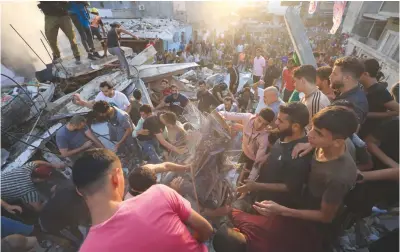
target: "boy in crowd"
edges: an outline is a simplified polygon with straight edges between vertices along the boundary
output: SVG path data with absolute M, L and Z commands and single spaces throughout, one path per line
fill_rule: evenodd
M 293 70 L 293 75 L 295 82 L 296 90 L 300 92 L 304 93 L 305 96 L 300 100 L 303 104 L 307 106 L 310 115 L 310 119 L 318 112 L 322 109 L 330 105 L 330 101 L 318 88 L 315 83 L 317 74 L 317 70 L 311 65 L 303 65 L 298 67 Z
M 105 101 L 109 103 L 110 105 L 114 106 L 129 113 L 131 108 L 130 103 L 126 95 L 121 92 L 114 89 L 112 85 L 109 82 L 105 81 L 101 83 L 100 84 L 100 88 L 101 92 L 98 93 L 98 94 L 93 101 L 85 101 L 81 98 L 79 94 L 74 94 L 75 103 L 81 106 L 83 106 L 92 109 L 95 102 L 100 101 Z
M 73 165 L 73 181 L 78 192 L 85 200 L 91 216 L 92 226 L 80 250 L 81 252 L 92 251 L 129 251 L 133 248 L 140 251 L 197 251 L 205 252 L 207 249 L 203 242 L 209 239 L 213 230 L 211 226 L 207 221 L 191 208 L 190 203 L 169 187 L 162 185 L 154 185 L 140 195 L 123 202 L 125 183 L 120 161 L 114 153 L 105 149 L 96 149 L 83 153 L 82 157 Z M 190 234 L 186 224 L 194 231 L 194 235 Z M 113 239 L 108 239 L 112 233 Z
M 377 76 L 380 71 L 380 67 L 379 62 L 374 59 L 368 59 L 364 61 L 365 71 L 360 78 L 360 82 L 363 86 L 366 93 L 367 98 L 369 107 L 367 117 L 365 122 L 362 126 L 360 132 L 361 139 L 362 138 L 375 131 L 380 124 L 386 120 L 390 120 L 391 118 L 399 115 L 399 104 L 393 98 L 388 91 L 385 86 L 378 82 Z
M 232 98 L 230 97 L 225 97 L 224 99 L 224 103 L 218 106 L 216 109 L 217 112 L 225 111 L 228 112 L 239 112 L 238 106 L 234 103 Z
M 201 80 L 198 85 L 199 85 L 199 88 L 197 93 L 198 107 L 199 110 L 204 113 L 205 112 L 210 113 L 212 109 L 218 106 L 220 104 L 219 103 L 215 98 L 213 95 L 207 88 L 205 81 Z
M 142 96 L 141 90 L 137 89 L 133 91 L 133 97 L 130 102 L 131 109 L 130 110 L 129 114 L 134 125 L 137 125 L 139 120 L 140 120 L 140 113 L 139 111 L 140 107 L 144 104 L 141 102 Z
M 317 67 L 317 71 L 316 84 L 320 91 L 327 96 L 330 101 L 332 101 L 334 100 L 336 96 L 333 89 L 331 87 L 329 77 L 330 76 L 332 72 L 332 68 L 329 66 L 323 66 L 318 68 Z

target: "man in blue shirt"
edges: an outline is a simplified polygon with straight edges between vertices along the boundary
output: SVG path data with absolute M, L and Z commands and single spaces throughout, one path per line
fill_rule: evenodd
M 85 1 L 70 1 L 68 7 L 68 12 L 70 17 L 78 31 L 80 35 L 82 43 L 85 49 L 88 54 L 88 58 L 91 60 L 96 60 L 95 56 L 96 57 L 101 58 L 101 57 L 95 50 L 90 25 L 90 17 L 86 8 L 89 4 Z
M 178 87 L 175 85 L 171 85 L 171 90 L 172 94 L 166 96 L 164 100 L 155 108 L 156 110 L 166 106 L 169 106 L 170 111 L 174 112 L 177 116 L 183 115 L 184 109 L 188 104 L 190 100 L 185 96 L 184 95 L 179 93 L 178 91 Z

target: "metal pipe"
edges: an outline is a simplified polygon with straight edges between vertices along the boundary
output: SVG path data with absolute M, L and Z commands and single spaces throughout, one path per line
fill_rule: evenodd
M 61 68 L 62 67 L 66 74 L 66 76 L 71 75 L 66 69 L 60 61 Z M 40 30 L 41 33 L 44 38 L 50 47 L 50 44 L 47 38 L 44 34 L 42 30 Z M 46 47 L 45 48 L 48 53 L 49 53 Z M 50 57 L 51 59 L 51 56 Z
M 14 27 L 10 24 L 9 24 L 11 27 L 18 35 L 26 44 L 33 52 L 46 67 L 48 66 L 46 64 L 35 51 L 27 42 Z

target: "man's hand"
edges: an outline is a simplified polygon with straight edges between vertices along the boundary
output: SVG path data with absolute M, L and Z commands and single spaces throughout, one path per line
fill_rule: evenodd
M 273 214 L 280 214 L 284 212 L 285 208 L 285 207 L 278 204 L 272 201 L 263 201 L 261 202 L 255 202 L 255 205 L 254 203 L 253 207 L 256 211 L 262 215 L 267 216 Z
M 188 150 L 188 149 L 184 147 L 179 147 L 181 148 L 177 148 L 176 153 L 181 154 L 179 155 L 185 154 Z
M 81 99 L 80 94 L 77 93 L 73 95 L 74 103 L 78 105 L 82 106 L 84 105 L 84 101 Z
M 261 80 L 260 78 L 260 82 L 259 80 L 258 85 L 264 85 L 265 83 L 263 80 L 263 76 Z
M 14 205 L 5 205 L 7 206 L 3 206 L 7 212 L 14 214 L 16 214 L 18 211 L 18 213 L 22 213 L 22 208 L 20 206 Z
M 119 147 L 120 149 L 121 143 L 120 144 L 119 142 L 115 144 L 114 148 L 114 152 L 118 152 Z
M 296 159 L 296 158 L 305 156 L 306 155 L 311 152 L 313 148 L 310 143 L 297 143 L 293 149 L 292 154 L 292 159 Z
M 66 166 L 66 164 L 64 163 L 61 163 L 57 164 L 53 164 L 53 167 L 57 169 L 63 170 Z
M 170 184 L 170 187 L 179 193 L 180 193 L 180 190 L 184 180 L 183 179 L 182 177 L 177 177 L 173 179 Z
M 138 131 L 137 134 L 140 135 L 149 135 L 150 133 L 150 131 L 146 129 L 142 129 Z
M 90 140 L 88 141 L 87 141 L 81 146 L 85 149 L 87 149 L 93 146 L 93 142 Z
M 237 192 L 242 193 L 240 194 L 245 194 L 249 192 L 257 190 L 256 189 L 256 182 L 251 180 L 244 180 L 245 184 L 240 186 L 237 188 Z

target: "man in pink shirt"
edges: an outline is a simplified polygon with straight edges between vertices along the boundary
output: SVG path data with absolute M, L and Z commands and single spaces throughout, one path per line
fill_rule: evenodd
M 78 192 L 85 200 L 91 215 L 92 226 L 79 252 L 129 252 L 136 251 L 140 252 L 161 251 L 165 252 L 186 251 L 204 252 L 208 250 L 202 242 L 209 239 L 213 230 L 210 224 L 190 207 L 190 203 L 169 187 L 162 185 L 154 185 L 140 195 L 123 202 L 124 190 L 124 177 L 119 159 L 112 151 L 104 149 L 95 149 L 85 152 L 76 162 L 73 167 L 73 180 Z M 187 225 L 193 230 L 193 235 L 188 231 Z
M 257 48 L 256 53 L 256 57 L 254 58 L 253 65 L 253 83 L 255 83 L 259 81 L 262 77 L 265 71 L 266 65 L 265 57 L 261 56 L 261 49 L 259 48 Z
M 264 160 L 265 156 L 267 153 L 268 141 L 268 137 L 267 126 L 273 121 L 275 117 L 275 113 L 269 108 L 263 108 L 258 114 L 254 115 L 250 113 L 218 112 L 227 120 L 241 123 L 243 126 L 243 133 L 242 148 L 243 152 L 239 162 L 245 163 L 245 170 L 250 171 L 254 163 L 259 161 Z

